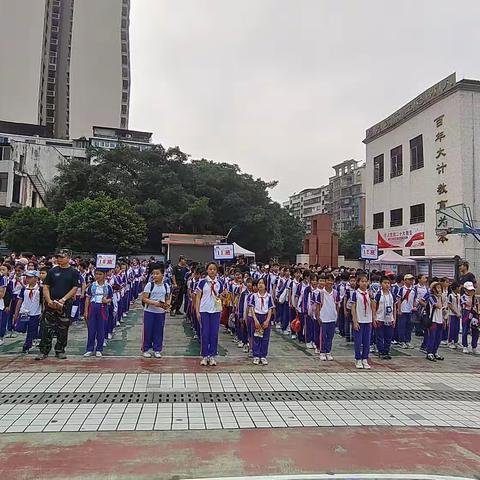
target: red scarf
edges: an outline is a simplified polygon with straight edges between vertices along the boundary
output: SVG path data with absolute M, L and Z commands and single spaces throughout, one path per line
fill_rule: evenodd
M 368 301 L 367 300 L 367 292 L 364 292 L 360 291 L 361 295 L 362 294 L 365 311 L 365 314 L 367 314 Z

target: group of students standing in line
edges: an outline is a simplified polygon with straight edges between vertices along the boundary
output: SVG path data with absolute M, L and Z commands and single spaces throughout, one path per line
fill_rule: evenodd
M 212 262 L 207 267 L 193 266 L 186 275 L 187 291 L 185 299 L 186 316 L 200 342 L 202 365 L 215 365 L 218 345 L 218 334 L 221 321 L 240 348 L 253 357 L 253 364 L 267 364 L 269 339 L 272 328 L 299 341 L 320 355 L 320 361 L 333 361 L 332 346 L 336 332 L 354 345 L 356 368 L 370 369 L 369 356 L 373 351 L 383 360 L 391 359 L 391 345 L 395 344 L 404 349 L 412 348 L 412 332 L 424 338 L 420 350 L 426 354 L 426 359 L 434 362 L 443 359 L 438 350 L 442 342 L 452 349 L 458 349 L 460 329 L 462 333 L 462 347 L 464 353 L 480 354 L 477 349 L 479 329 L 478 322 L 480 309 L 473 282 L 451 282 L 447 279 L 432 278 L 430 283 L 425 275 L 395 275 L 391 272 L 374 272 L 370 275 L 362 271 L 345 270 L 333 272 L 328 268 L 314 274 L 308 269 L 282 267 L 276 264 L 250 269 L 246 272 L 234 267 L 225 270 Z M 164 287 L 160 301 L 165 302 L 170 292 Z M 163 266 L 159 266 L 162 276 L 158 284 L 168 284 L 168 279 L 163 280 Z M 148 284 L 143 295 L 148 295 Z

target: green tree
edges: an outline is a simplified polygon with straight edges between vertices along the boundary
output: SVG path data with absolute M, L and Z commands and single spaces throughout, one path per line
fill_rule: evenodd
M 7 222 L 4 232 L 4 239 L 8 247 L 13 250 L 18 252 L 23 251 L 28 251 L 43 255 L 54 251 L 56 247 L 57 237 L 57 219 L 56 215 L 45 208 L 36 208 L 26 207 L 13 214 Z
M 86 198 L 82 200 L 69 202 L 59 215 L 58 222 L 59 244 L 74 250 L 87 251 L 92 253 L 101 252 L 128 254 L 138 252 L 145 242 L 146 226 L 142 217 L 138 215 L 127 200 L 119 198 L 114 199 L 102 193 L 92 198 Z
M 361 254 L 361 244 L 365 242 L 365 232 L 363 227 L 359 226 L 354 228 L 340 236 L 339 241 L 339 254 L 344 255 L 346 259 L 359 259 Z

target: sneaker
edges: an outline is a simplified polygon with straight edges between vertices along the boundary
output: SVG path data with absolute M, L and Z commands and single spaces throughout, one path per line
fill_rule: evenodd
M 260 361 L 262 365 L 268 365 L 268 360 L 265 358 L 261 358 Z
M 29 354 L 29 350 L 27 349 L 22 349 L 22 355 L 27 355 Z
M 208 359 L 207 357 L 203 357 L 200 363 L 200 365 L 205 366 L 209 365 L 208 364 Z
M 321 351 L 317 348 L 315 348 L 315 354 L 319 354 L 320 352 Z
M 63 360 L 67 358 L 66 354 L 63 352 L 56 352 L 56 354 L 55 355 L 57 359 L 59 359 Z
M 325 353 L 320 353 L 320 359 L 321 361 L 325 361 L 327 360 L 326 355 Z
M 436 360 L 443 361 L 444 359 L 444 357 L 440 355 L 436 354 L 434 356 Z
M 426 359 L 433 362 L 436 362 L 436 359 L 434 355 L 430 353 L 428 355 L 427 353 Z
M 281 330 L 281 324 L 277 323 L 275 328 L 277 329 L 275 330 Z
M 309 342 L 306 344 L 306 348 L 309 349 L 314 349 L 315 347 L 314 343 L 313 342 Z
M 41 354 L 41 353 L 35 357 L 36 362 L 37 361 L 41 361 L 44 360 L 49 356 L 45 354 Z
M 211 357 L 209 360 L 209 365 L 212 366 L 216 366 L 217 364 L 215 358 Z
M 256 357 L 253 359 L 253 364 L 255 365 L 259 365 L 260 361 L 260 358 Z
M 248 353 L 249 351 L 249 347 L 246 343 L 243 347 L 243 351 L 244 353 Z
M 108 340 L 111 340 L 112 338 L 112 333 L 109 333 L 107 337 Z
M 397 345 L 398 344 L 397 340 L 392 340 L 391 344 L 392 342 L 392 345 Z
M 440 345 L 443 346 L 447 346 L 448 344 L 448 342 L 444 340 L 445 341 L 441 341 Z
M 146 358 L 151 358 L 152 356 L 152 355 L 149 351 L 145 351 L 143 354 L 143 357 Z
M 90 357 L 94 354 L 93 353 L 92 351 L 88 351 L 84 353 L 83 356 L 86 357 Z
M 194 332 L 193 339 L 198 339 L 198 335 L 195 333 Z
M 469 354 L 470 352 L 469 353 L 469 348 L 467 347 L 463 347 L 463 350 L 462 350 L 464 354 Z
M 121 325 L 119 320 L 118 322 L 117 320 L 116 325 L 116 327 L 119 327 Z
M 104 340 L 103 347 L 106 347 L 107 346 L 107 342 L 105 341 Z
M 2 338 L 0 338 L 0 345 L 3 345 L 4 343 L 4 339 Z
M 244 343 L 241 341 L 239 342 L 238 342 L 237 346 L 238 348 L 242 348 L 244 347 Z
M 291 337 L 291 339 L 296 339 L 297 337 L 297 335 L 296 334 L 292 334 Z
M 476 348 L 472 348 L 472 354 L 476 355 L 480 355 L 480 351 Z
M 362 360 L 356 360 L 356 368 L 359 369 L 363 369 L 364 367 Z
M 96 352 L 95 356 L 100 358 L 100 357 L 104 356 L 103 355 L 101 351 L 96 351 Z
M 408 348 L 407 343 L 403 342 L 399 344 L 400 348 L 405 349 L 407 349 Z
M 421 346 L 419 350 L 421 352 L 426 354 L 428 353 L 426 347 Z
M 371 367 L 368 362 L 368 360 L 364 359 L 363 361 L 362 359 L 363 368 L 366 369 L 371 369 Z
M 285 330 L 284 332 L 283 330 L 283 335 L 287 335 L 286 336 L 291 334 L 291 332 L 287 330 Z
M 161 358 L 161 352 L 157 351 L 155 352 L 154 353 L 154 357 L 158 359 L 159 358 Z
M 409 349 L 413 349 L 414 347 L 409 341 L 408 343 L 407 341 L 406 346 L 405 348 Z
M 448 348 L 453 350 L 457 348 L 456 345 L 457 344 L 451 343 L 448 345 Z
M 327 361 L 332 361 L 334 360 L 333 356 L 329 353 L 327 353 L 326 356 Z

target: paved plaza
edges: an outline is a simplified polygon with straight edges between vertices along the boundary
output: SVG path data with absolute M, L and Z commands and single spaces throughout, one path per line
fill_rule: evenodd
M 354 368 L 353 347 L 337 336 L 334 341 L 334 362 L 320 362 L 317 356 L 290 338 L 273 332 L 268 366 L 255 366 L 222 328 L 217 367 L 200 367 L 198 343 L 182 317 L 168 317 L 163 359 L 145 359 L 140 356 L 142 311 L 135 307 L 105 349 L 103 358 L 83 358 L 87 330 L 83 324 L 72 326 L 66 362 L 51 358 L 41 363 L 34 360 L 34 354 L 20 356 L 22 338 L 8 339 L 1 351 L 0 364 L 0 463 L 3 467 L 2 478 L 92 478 L 101 475 L 111 478 L 181 478 L 224 475 L 346 472 L 431 473 L 474 476 L 480 472 L 480 358 L 443 348 L 445 362 L 429 363 L 418 350 L 394 350 L 391 362 L 372 358 L 372 371 L 358 371 Z M 261 451 L 269 452 L 267 456 L 259 457 Z

